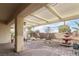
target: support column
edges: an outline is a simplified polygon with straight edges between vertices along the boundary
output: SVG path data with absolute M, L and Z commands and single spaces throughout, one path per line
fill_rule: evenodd
M 24 25 L 23 18 L 21 17 L 16 17 L 15 20 L 15 50 L 16 52 L 20 52 L 20 51 L 24 50 L 24 46 L 23 33 L 23 23 Z

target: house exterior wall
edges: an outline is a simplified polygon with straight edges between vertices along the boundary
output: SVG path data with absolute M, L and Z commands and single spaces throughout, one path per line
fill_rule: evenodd
M 7 43 L 11 42 L 11 37 L 10 30 L 10 26 L 9 25 L 1 24 L 0 22 L 0 43 Z

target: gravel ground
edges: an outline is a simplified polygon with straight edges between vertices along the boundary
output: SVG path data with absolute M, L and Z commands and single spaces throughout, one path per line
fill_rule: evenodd
M 74 51 L 72 47 L 65 47 L 60 45 L 60 43 L 57 42 L 52 42 L 52 44 L 47 44 L 43 41 L 38 40 L 38 41 L 29 41 L 26 43 L 26 47 L 28 47 L 26 49 L 28 48 L 28 51 L 25 52 L 25 51 L 22 53 L 24 55 L 25 54 L 26 55 L 25 53 L 28 53 L 29 54 L 29 56 L 75 56 Z M 24 54 L 23 53 L 24 53 Z
M 75 56 L 75 55 L 74 51 L 72 47 L 65 47 L 60 45 L 60 43 L 54 42 L 53 42 L 50 44 L 45 43 L 42 39 L 42 41 L 38 40 L 36 41 L 29 41 L 25 42 L 25 47 L 27 48 L 23 51 L 19 53 L 15 53 L 13 50 L 13 45 L 9 43 L 5 44 L 0 44 L 0 56 Z

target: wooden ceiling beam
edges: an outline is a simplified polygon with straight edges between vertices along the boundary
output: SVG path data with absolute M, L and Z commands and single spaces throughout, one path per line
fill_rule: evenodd
M 53 14 L 59 18 L 60 19 L 62 19 L 62 16 L 58 13 L 56 9 L 50 5 L 46 5 L 45 7 Z
M 61 18 L 65 21 L 77 19 L 79 19 L 79 14 L 73 14 L 69 16 L 65 16 L 64 18 Z
M 59 18 L 60 21 L 61 19 L 64 23 L 65 26 L 66 24 L 65 22 L 62 18 L 62 17 L 53 6 L 49 5 L 46 5 L 46 8 L 53 14 Z
M 64 21 L 74 20 L 75 19 L 79 19 L 79 14 L 75 14 L 75 16 L 73 13 L 73 15 L 62 18 Z M 58 20 L 54 22 L 53 21 L 46 23 L 38 25 L 37 26 L 45 25 L 54 23 L 61 22 L 62 22 L 62 20 Z M 34 27 L 36 27 L 35 25 Z M 54 18 L 54 20 L 55 20 L 55 19 Z
M 48 22 L 48 21 L 42 18 L 32 14 L 29 14 L 32 16 L 38 19 L 46 22 L 47 24 Z
M 39 23 L 32 21 L 26 20 L 27 22 L 32 23 L 39 24 Z

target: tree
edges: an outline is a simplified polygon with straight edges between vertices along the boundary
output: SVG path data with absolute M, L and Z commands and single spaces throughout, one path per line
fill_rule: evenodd
M 67 25 L 62 25 L 60 26 L 59 27 L 59 32 L 71 32 L 71 30 L 69 26 Z

